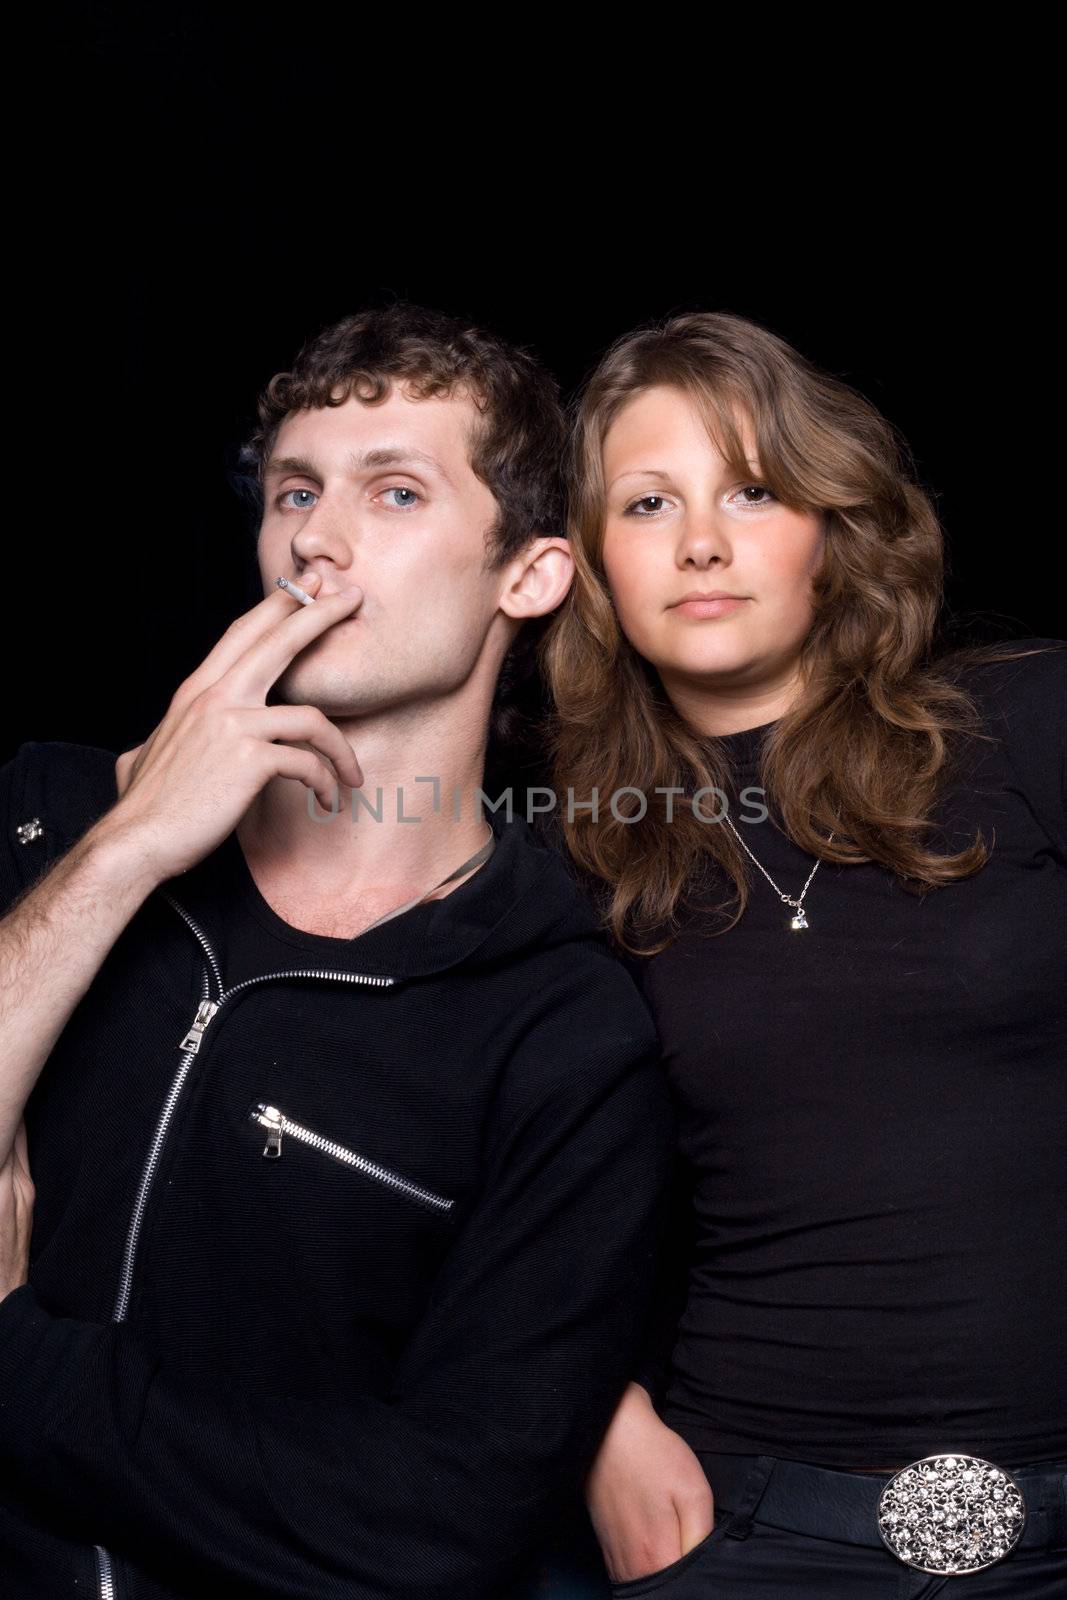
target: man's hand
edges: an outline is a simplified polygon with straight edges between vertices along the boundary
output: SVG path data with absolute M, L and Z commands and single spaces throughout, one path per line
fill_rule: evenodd
M 33 1208 L 35 1193 L 29 1169 L 26 1129 L 24 1120 L 19 1126 L 10 1154 L 0 1170 L 0 1300 L 28 1280 L 28 1267 Z
M 305 607 L 279 588 L 234 621 L 198 668 L 178 687 L 160 724 L 141 745 L 120 755 L 115 765 L 118 802 L 98 825 L 124 841 L 124 849 L 153 868 L 160 882 L 190 868 L 217 846 L 234 828 L 264 785 L 275 776 L 290 777 L 312 789 L 326 812 L 335 812 L 333 789 L 338 780 L 355 788 L 365 781 L 355 753 L 339 728 L 318 708 L 308 705 L 266 705 L 267 692 L 297 654 L 315 643 L 329 628 L 351 617 L 362 604 L 362 590 L 318 594 L 320 574 L 308 572 L 301 580 L 317 604 Z
M 712 1490 L 698 1458 L 683 1439 L 660 1420 L 645 1389 L 631 1381 L 619 1403 L 586 1482 L 587 1505 L 611 1581 L 619 1583 L 650 1575 L 674 1563 L 701 1542 L 715 1526 Z

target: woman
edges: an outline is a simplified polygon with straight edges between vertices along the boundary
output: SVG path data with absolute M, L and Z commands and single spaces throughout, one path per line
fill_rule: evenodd
M 1055 639 L 949 653 L 938 643 L 944 544 L 934 511 L 891 427 L 865 399 L 755 323 L 729 314 L 691 314 L 623 336 L 603 358 L 576 405 L 571 475 L 575 583 L 546 641 L 544 662 L 556 709 L 550 740 L 563 843 L 603 905 L 605 924 L 638 976 L 657 1022 L 680 1115 L 679 1201 L 648 1358 L 623 1395 L 588 1481 L 588 1508 L 611 1580 L 558 1581 L 558 1596 L 760 1597 L 1050 1596 L 1067 1592 L 1063 1492 L 1067 1434 L 1064 1180 L 1067 927 L 1067 835 L 1063 791 L 1067 647 Z

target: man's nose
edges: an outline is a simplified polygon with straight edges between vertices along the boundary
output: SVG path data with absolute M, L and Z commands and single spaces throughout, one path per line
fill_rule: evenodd
M 291 540 L 291 548 L 294 560 L 300 567 L 317 566 L 323 571 L 324 586 L 328 587 L 324 568 L 326 564 L 345 573 L 351 567 L 357 544 L 357 532 L 350 518 L 346 518 L 335 509 L 320 504 L 303 517 Z

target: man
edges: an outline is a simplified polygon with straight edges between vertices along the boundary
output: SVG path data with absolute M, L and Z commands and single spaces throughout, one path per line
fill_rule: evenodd
M 150 739 L 123 755 L 60 742 L 25 743 L 0 774 L 4 832 L 0 942 L 0 1536 L 8 1596 L 83 1594 L 126 1600 L 222 1595 L 463 1600 L 509 1596 L 593 1457 L 642 1338 L 673 1134 L 652 1020 L 560 858 L 537 842 L 525 818 L 476 806 L 498 673 L 519 632 L 559 606 L 573 574 L 557 498 L 562 422 L 553 382 L 528 355 L 437 313 L 402 305 L 349 318 L 316 338 L 266 390 L 250 452 L 264 500 L 257 552 L 266 598 L 236 621 L 177 693 Z M 28 1282 L 20 1260 L 30 1198 L 35 1206 Z

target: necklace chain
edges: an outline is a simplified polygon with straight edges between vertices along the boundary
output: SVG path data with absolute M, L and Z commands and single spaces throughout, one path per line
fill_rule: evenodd
M 495 848 L 496 838 L 492 825 L 488 823 L 489 835 L 483 845 L 459 867 L 422 895 L 381 916 L 360 932 L 365 933 L 398 916 L 417 905 L 421 904 L 440 888 L 457 878 L 461 877 L 471 868 L 479 865 L 490 856 Z
M 728 816 L 724 815 L 723 819 L 727 822 L 739 843 L 782 901 L 794 908 L 796 914 L 790 924 L 795 931 L 809 926 L 803 908 L 803 900 L 821 862 L 817 859 L 799 896 L 795 898 L 788 895 L 780 888 L 749 848 Z M 835 833 L 831 833 L 828 842 L 832 842 Z

